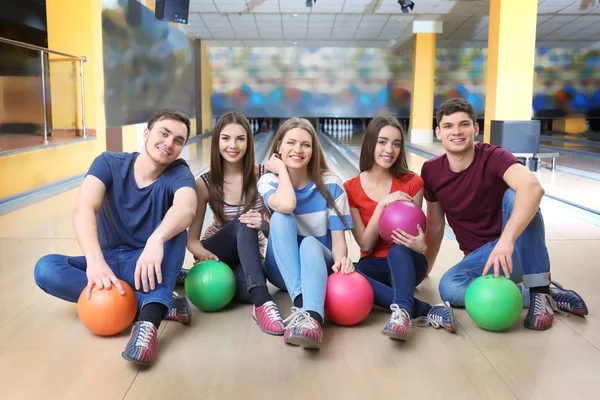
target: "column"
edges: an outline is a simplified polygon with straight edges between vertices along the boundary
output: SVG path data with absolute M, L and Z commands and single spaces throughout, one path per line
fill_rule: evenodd
M 490 144 L 492 132 L 491 120 L 502 121 L 493 126 L 496 131 L 503 129 L 507 132 L 515 132 L 514 128 L 508 128 L 508 123 L 528 136 L 537 129 L 539 135 L 539 122 L 532 121 L 532 106 L 534 71 L 535 48 L 538 0 L 490 0 L 486 94 L 484 130 L 484 141 Z M 504 134 L 503 143 L 496 143 L 505 147 L 510 143 L 516 149 L 520 145 L 514 141 L 515 134 L 510 134 L 509 142 Z M 525 149 L 515 150 L 507 149 L 514 152 L 532 152 Z
M 434 102 L 434 88 L 436 57 L 436 34 L 442 32 L 442 21 L 413 21 L 413 33 L 415 34 L 414 51 L 413 78 L 413 88 L 411 96 L 410 125 L 410 141 L 413 143 L 432 143 L 433 139 L 433 122 L 434 114 L 433 110 Z

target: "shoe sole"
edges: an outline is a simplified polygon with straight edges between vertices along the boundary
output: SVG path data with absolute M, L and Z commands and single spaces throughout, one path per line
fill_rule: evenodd
M 581 296 L 573 290 L 564 289 L 562 285 L 557 282 L 553 281 L 550 282 L 559 289 L 568 293 L 570 293 L 581 300 L 583 304 L 584 308 L 584 311 L 580 312 L 576 312 L 568 310 L 563 310 L 559 308 L 562 311 L 578 316 L 583 317 L 587 315 L 588 315 L 588 309 L 587 305 Z M 552 293 L 551 296 L 552 298 Z
M 529 326 L 524 324 L 525 328 L 532 330 L 539 331 L 544 331 L 550 329 L 552 326 L 552 324 L 551 324 L 548 326 L 540 328 Z
M 395 332 L 382 330 L 381 333 L 381 334 L 390 338 L 398 340 L 405 341 L 407 340 L 408 336 L 401 335 Z
M 128 361 L 132 362 L 132 363 L 143 366 L 149 366 L 153 363 L 151 362 L 144 362 L 137 360 L 129 358 L 123 353 L 122 352 L 122 357 Z
M 260 324 L 257 319 L 253 314 L 253 319 L 262 331 L 267 334 L 275 336 L 282 336 L 284 335 L 284 331 L 280 332 L 269 331 L 263 328 L 261 324 Z
M 297 346 L 310 349 L 320 349 L 321 345 L 318 341 L 316 341 L 309 339 L 301 337 L 291 337 L 288 343 Z

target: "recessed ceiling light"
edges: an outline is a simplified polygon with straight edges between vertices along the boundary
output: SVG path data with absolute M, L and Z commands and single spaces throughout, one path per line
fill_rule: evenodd
M 293 17 L 297 17 L 299 15 L 297 14 L 293 14 Z

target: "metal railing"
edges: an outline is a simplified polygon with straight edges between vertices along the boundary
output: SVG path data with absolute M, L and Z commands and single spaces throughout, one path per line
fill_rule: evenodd
M 44 53 L 58 55 L 79 61 L 81 93 L 82 121 L 82 135 L 86 139 L 85 105 L 84 78 L 84 72 L 83 63 L 87 61 L 87 57 L 83 56 L 82 57 L 60 52 L 46 48 L 21 42 L 6 38 L 0 37 L 0 42 L 31 50 L 40 52 L 41 68 L 42 90 L 44 122 L 44 145 L 48 144 L 48 120 L 47 122 L 46 87 L 45 76 L 46 70 Z

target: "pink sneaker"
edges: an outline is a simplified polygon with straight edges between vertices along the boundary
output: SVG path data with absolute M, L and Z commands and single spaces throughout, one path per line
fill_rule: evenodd
M 292 306 L 292 313 L 284 322 L 289 321 L 285 328 L 284 341 L 290 344 L 307 348 L 320 348 L 322 339 L 322 329 L 319 323 L 307 312 L 301 309 Z
M 408 337 L 411 322 L 410 315 L 405 309 L 401 308 L 396 304 L 391 304 L 390 309 L 392 310 L 392 314 L 386 325 L 381 333 L 384 335 L 394 339 L 402 340 L 406 340 Z
M 276 335 L 280 336 L 284 334 L 284 328 L 283 321 L 276 305 L 273 301 L 268 301 L 259 307 L 253 306 L 253 318 L 257 323 L 262 331 L 268 334 Z
M 556 305 L 550 294 L 540 293 L 530 293 L 530 306 L 524 322 L 525 327 L 534 330 L 544 330 L 549 329 L 552 325 L 554 317 L 554 310 L 556 310 Z

